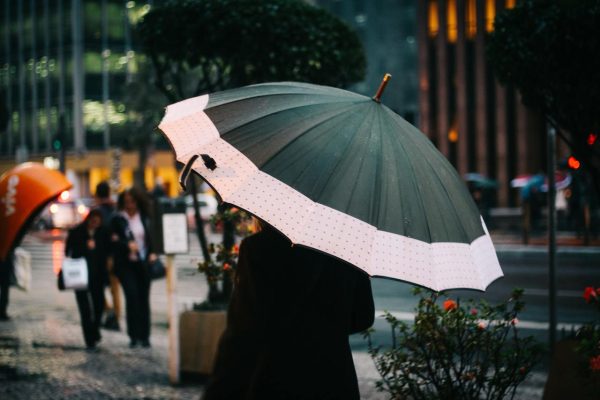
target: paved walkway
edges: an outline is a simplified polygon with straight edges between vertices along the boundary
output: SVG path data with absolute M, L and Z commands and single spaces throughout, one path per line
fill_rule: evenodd
M 26 293 L 12 289 L 9 312 L 13 317 L 9 322 L 0 322 L 0 400 L 23 399 L 199 399 L 203 391 L 202 384 L 169 385 L 167 366 L 167 307 L 164 280 L 156 282 L 152 288 L 152 349 L 128 349 L 128 337 L 124 332 L 102 331 L 103 338 L 98 352 L 87 352 L 84 345 L 74 296 L 72 292 L 60 292 L 56 289 L 53 268 L 56 255 L 62 253 L 62 244 L 57 241 L 50 246 L 42 244 L 38 239 L 27 237 L 24 244 L 33 255 L 33 277 L 31 291 Z M 176 257 L 179 272 L 178 295 L 180 312 L 205 298 L 207 288 L 203 276 L 196 273 L 194 267 L 196 257 L 192 255 Z M 353 353 L 355 361 L 362 399 L 378 400 L 388 398 L 375 390 L 375 383 L 379 377 L 368 354 L 358 351 Z M 546 377 L 545 371 L 541 370 L 532 375 L 519 389 L 516 399 L 540 399 Z

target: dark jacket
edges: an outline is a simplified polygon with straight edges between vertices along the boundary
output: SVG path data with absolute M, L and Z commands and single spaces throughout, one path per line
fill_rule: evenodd
M 270 229 L 247 238 L 241 244 L 236 284 L 228 312 L 228 326 L 221 340 L 213 378 L 207 387 L 205 399 L 359 399 L 357 380 L 348 339 L 349 334 L 362 331 L 372 325 L 374 318 L 374 307 L 369 276 L 353 267 L 321 253 L 297 246 L 293 247 L 285 237 Z
M 114 214 L 110 224 L 112 254 L 114 258 L 114 265 L 115 273 L 118 275 L 123 268 L 127 268 L 130 263 L 129 258 L 129 249 L 128 244 L 129 240 L 132 240 L 127 220 L 121 214 Z M 141 219 L 144 227 L 146 251 L 146 257 L 151 253 L 155 252 L 152 239 L 152 235 L 149 218 L 142 216 Z
M 65 248 L 65 255 L 72 258 L 78 258 L 85 257 L 88 265 L 88 278 L 91 285 L 106 285 L 108 282 L 108 273 L 106 267 L 106 263 L 109 250 L 109 239 L 107 230 L 102 227 L 97 228 L 91 237 L 85 223 L 85 221 L 69 231 L 66 241 Z M 91 251 L 87 246 L 87 241 L 94 238 L 95 244 L 95 248 Z

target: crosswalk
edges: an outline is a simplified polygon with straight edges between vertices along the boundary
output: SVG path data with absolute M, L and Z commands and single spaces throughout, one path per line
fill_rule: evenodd
M 36 232 L 25 236 L 20 246 L 22 248 L 31 254 L 32 269 L 48 269 L 50 266 L 54 271 L 58 271 L 64 257 L 64 252 L 65 232 L 46 232 L 38 233 Z M 177 254 L 174 258 L 175 265 L 177 266 L 179 277 L 188 277 L 197 273 L 197 266 L 203 259 L 198 240 L 195 235 L 190 235 L 189 242 L 189 252 L 185 254 Z M 214 241 L 218 240 L 218 237 L 210 237 Z M 164 260 L 165 256 L 161 256 Z

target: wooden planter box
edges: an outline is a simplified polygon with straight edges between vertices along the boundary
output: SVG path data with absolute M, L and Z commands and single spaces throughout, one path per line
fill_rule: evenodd
M 592 381 L 591 378 L 583 376 L 581 371 L 582 365 L 586 365 L 586 360 L 574 350 L 577 343 L 575 340 L 564 340 L 556 343 L 555 351 L 552 357 L 549 374 L 544 390 L 543 400 L 586 399 L 598 399 L 600 396 L 597 391 L 599 386 L 599 382 Z
M 180 370 L 182 375 L 193 376 L 207 376 L 212 373 L 220 338 L 226 326 L 226 311 L 185 311 L 180 316 L 179 326 L 180 352 Z

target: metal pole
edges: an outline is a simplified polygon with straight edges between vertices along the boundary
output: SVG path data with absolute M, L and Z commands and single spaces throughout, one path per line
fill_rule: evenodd
M 180 362 L 179 357 L 179 331 L 177 305 L 177 273 L 176 266 L 174 262 L 174 255 L 166 255 L 166 264 L 167 274 L 166 278 L 167 288 L 168 316 L 168 354 L 169 376 L 170 382 L 173 384 L 179 383 L 179 366 Z
M 37 32 L 36 14 L 37 10 L 36 4 L 34 0 L 30 0 L 31 39 L 31 56 L 32 60 L 31 71 L 31 125 L 32 149 L 34 154 L 39 151 L 38 113 L 38 102 L 37 73 L 36 69 L 37 61 L 37 50 L 36 52 L 37 42 L 36 38 Z
M 14 112 L 12 102 L 12 85 L 13 87 L 12 71 L 13 67 L 11 57 L 11 43 L 10 39 L 11 23 L 10 13 L 11 15 L 10 1 L 6 0 L 4 4 L 4 9 L 5 13 L 4 18 L 4 38 L 5 56 L 7 68 L 7 76 L 6 103 L 7 109 L 9 113 L 7 129 L 7 153 L 12 155 L 13 149 L 13 114 Z
M 44 67 L 44 71 L 45 75 L 44 80 L 44 103 L 46 123 L 45 138 L 46 152 L 51 150 L 51 139 L 52 134 L 51 117 L 50 106 L 51 108 L 51 89 L 50 80 L 51 80 L 49 68 L 50 52 L 50 48 L 49 9 L 49 0 L 44 0 L 44 56 L 45 60 Z
M 101 10 L 102 28 L 101 34 L 102 40 L 102 62 L 101 66 L 102 80 L 102 90 L 103 112 L 104 123 L 103 130 L 103 142 L 105 150 L 110 148 L 110 127 L 108 119 L 109 95 L 109 86 L 108 75 L 110 51 L 108 47 L 108 25 L 107 0 L 102 0 Z
M 19 117 L 18 121 L 19 131 L 19 137 L 20 143 L 17 152 L 17 162 L 20 163 L 26 161 L 27 157 L 27 144 L 25 134 L 25 71 L 24 48 L 23 5 L 23 1 L 17 1 L 17 40 L 18 44 L 17 57 L 18 78 L 19 86 L 19 103 Z
M 84 89 L 83 52 L 82 11 L 81 0 L 72 0 L 71 20 L 72 30 L 72 59 L 73 69 L 72 73 L 73 93 L 73 105 L 72 103 L 73 113 L 72 122 L 74 134 L 74 146 L 76 151 L 81 151 L 85 150 L 85 134 L 83 126 L 83 111 Z
M 64 35 L 63 14 L 63 0 L 59 0 L 57 3 L 58 8 L 57 9 L 58 22 L 57 31 L 57 39 L 58 43 L 57 47 L 58 69 L 58 116 L 64 116 L 65 110 L 65 73 L 66 69 L 64 57 Z M 59 125 L 59 129 L 67 128 L 66 126 L 60 127 Z
M 549 337 L 550 351 L 553 353 L 556 341 L 557 315 L 557 303 L 556 298 L 557 294 L 556 281 L 556 216 L 555 199 L 556 195 L 555 178 L 556 152 L 555 151 L 556 132 L 554 127 L 549 126 L 547 132 L 547 138 L 548 144 L 547 148 L 548 180 L 548 239 L 549 277 Z

